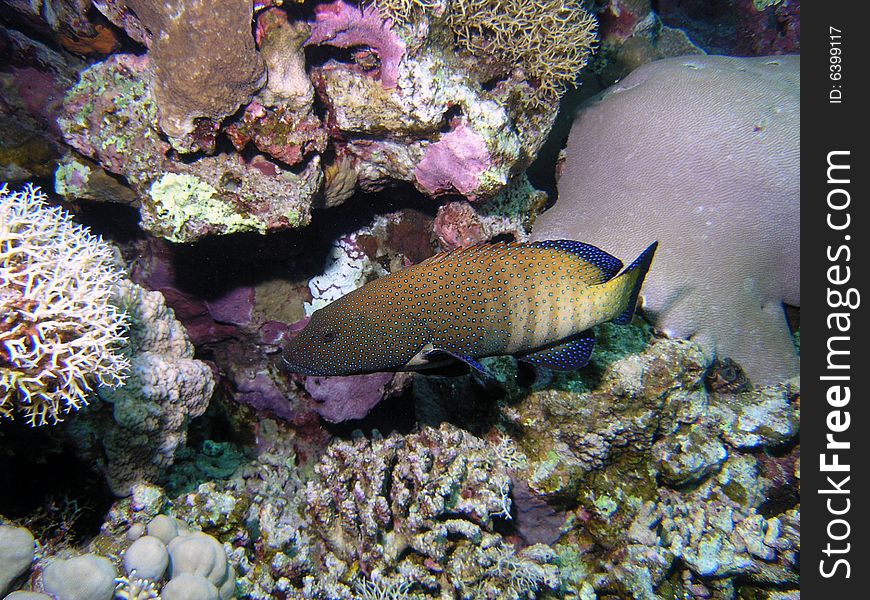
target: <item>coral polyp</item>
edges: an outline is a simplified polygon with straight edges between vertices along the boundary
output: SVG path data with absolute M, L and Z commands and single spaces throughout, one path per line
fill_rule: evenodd
M 116 350 L 123 341 L 126 328 L 125 314 L 109 302 L 121 272 L 115 267 L 112 247 L 73 222 L 65 211 L 45 205 L 45 195 L 36 187 L 28 186 L 19 192 L 10 192 L 4 184 L 0 189 L 0 344 L 0 417 L 12 417 L 14 411 L 21 413 L 32 427 L 61 421 L 64 415 L 86 405 L 94 383 L 115 387 L 123 383 L 129 360 Z

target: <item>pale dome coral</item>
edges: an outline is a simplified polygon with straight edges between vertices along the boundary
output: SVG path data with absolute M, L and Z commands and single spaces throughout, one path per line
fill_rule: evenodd
M 123 342 L 126 326 L 124 313 L 110 303 L 115 285 L 123 273 L 115 266 L 112 247 L 73 222 L 64 210 L 44 204 L 45 196 L 38 188 L 29 185 L 19 192 L 11 192 L 5 184 L 0 189 L 0 350 L 0 417 L 11 417 L 16 410 L 33 426 L 61 421 L 64 415 L 88 404 L 88 396 L 94 384 L 116 387 L 122 383 L 130 362 L 117 350 Z

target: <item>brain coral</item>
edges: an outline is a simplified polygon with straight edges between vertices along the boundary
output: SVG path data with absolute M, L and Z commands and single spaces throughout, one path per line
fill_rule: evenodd
M 19 192 L 10 192 L 4 184 L 0 189 L 0 417 L 11 417 L 14 409 L 23 414 L 31 426 L 60 422 L 64 414 L 78 409 L 88 403 L 88 395 L 94 383 L 114 388 L 122 383 L 129 361 L 117 350 L 124 340 L 125 314 L 110 303 L 114 287 L 121 275 L 114 265 L 112 247 L 73 222 L 63 210 L 44 204 L 46 196 L 36 187 L 28 186 Z
M 644 287 L 645 306 L 660 328 L 670 335 L 695 338 L 708 352 L 737 360 L 756 384 L 774 383 L 796 374 L 799 363 L 782 304 L 799 306 L 799 123 L 800 62 L 797 56 L 746 58 L 695 56 L 656 61 L 639 68 L 578 115 L 570 134 L 557 205 L 536 220 L 534 239 L 567 237 L 595 244 L 617 255 L 633 255 L 655 238 L 661 245 Z

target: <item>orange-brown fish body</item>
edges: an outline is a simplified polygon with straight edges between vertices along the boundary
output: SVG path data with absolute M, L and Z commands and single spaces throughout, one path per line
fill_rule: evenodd
M 484 244 L 440 255 L 369 283 L 315 312 L 307 326 L 284 348 L 284 358 L 290 371 L 314 375 L 343 375 L 380 371 L 427 368 L 451 356 L 480 368 L 476 358 L 513 354 L 531 362 L 559 369 L 577 368 L 586 362 L 593 343 L 585 332 L 596 324 L 611 320 L 627 321 L 632 316 L 639 289 L 654 254 L 654 243 L 626 270 L 618 275 L 623 263 L 593 246 L 567 240 L 545 242 Z

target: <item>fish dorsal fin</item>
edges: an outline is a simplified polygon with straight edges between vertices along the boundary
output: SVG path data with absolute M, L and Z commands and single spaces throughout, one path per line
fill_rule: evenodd
M 491 251 L 506 245 L 505 242 L 494 242 L 496 243 L 485 242 L 479 243 L 471 246 L 461 247 L 445 252 L 439 253 L 428 258 L 417 264 L 428 264 L 435 263 L 447 260 L 451 260 L 469 258 L 478 253 L 484 251 Z
M 554 346 L 520 357 L 519 360 L 558 371 L 569 371 L 581 368 L 587 365 L 590 359 L 594 345 L 595 339 L 591 332 L 587 331 L 566 343 Z
M 545 240 L 533 242 L 529 245 L 534 247 L 555 249 L 571 253 L 586 262 L 596 267 L 600 271 L 601 283 L 614 277 L 623 267 L 622 261 L 606 252 L 590 244 L 572 240 L 558 239 L 560 240 Z

